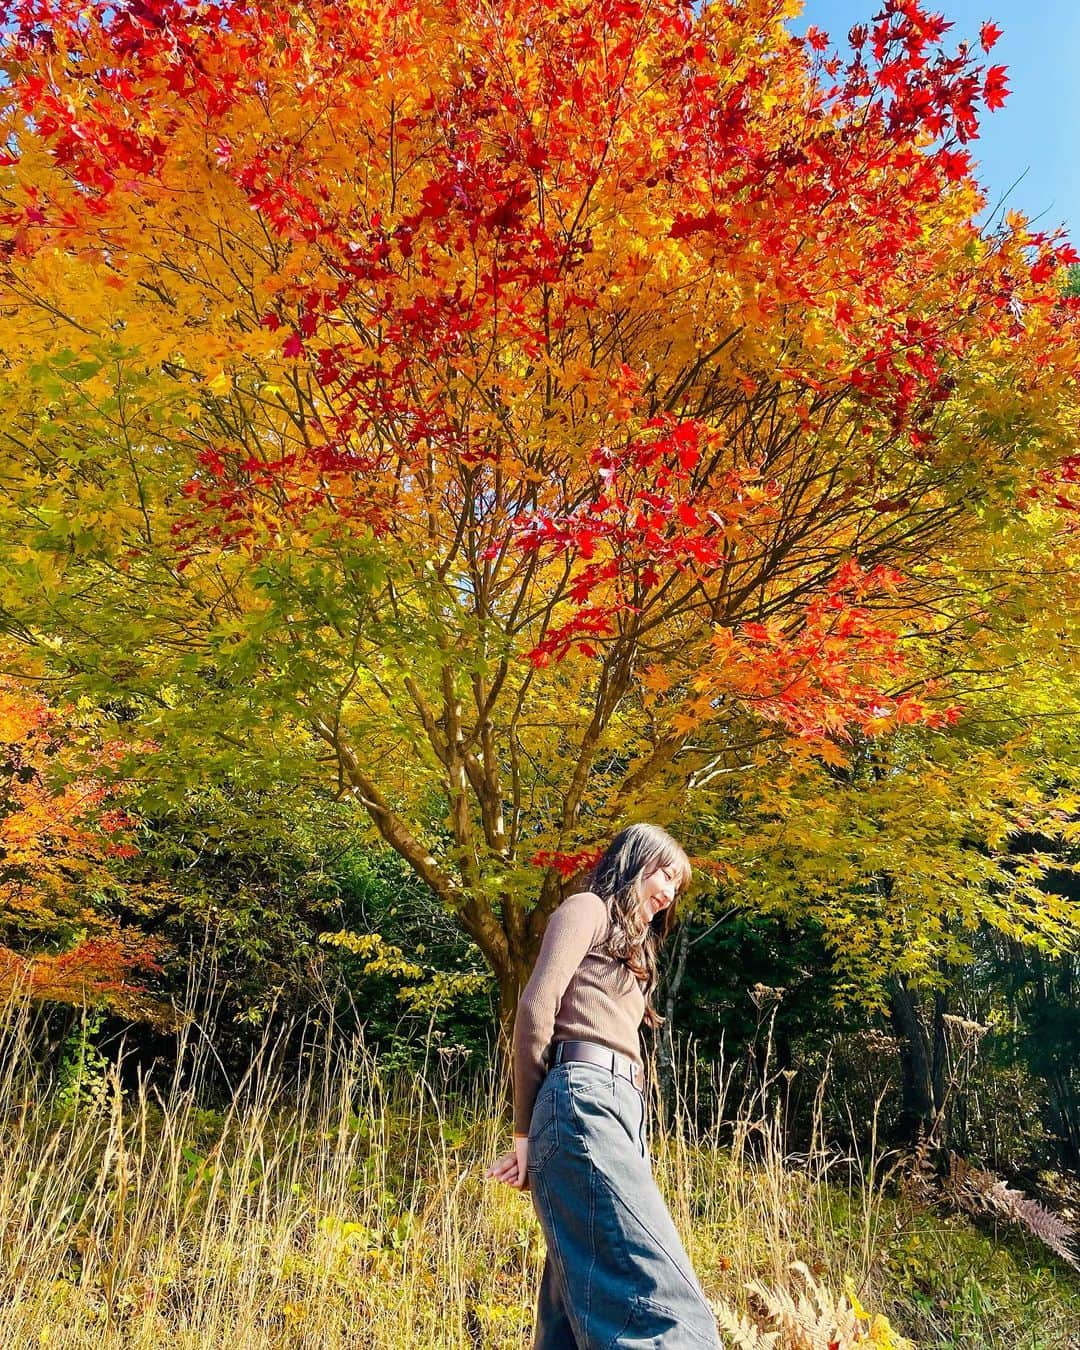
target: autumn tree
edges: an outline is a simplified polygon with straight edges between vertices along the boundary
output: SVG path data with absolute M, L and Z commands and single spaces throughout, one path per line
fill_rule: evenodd
M 132 821 L 108 764 L 111 751 L 74 708 L 57 707 L 4 676 L 0 687 L 0 997 L 27 996 L 36 1001 L 83 1005 L 104 1003 L 130 1014 L 153 1012 L 153 1000 L 144 997 L 138 974 L 154 968 L 155 946 L 137 931 L 121 927 L 109 913 L 108 895 L 122 889 L 114 869 L 137 851 L 131 840 Z
M 966 645 L 980 632 L 990 591 L 976 584 L 999 536 L 1067 477 L 1076 442 L 1077 304 L 1058 283 L 1073 250 L 1018 216 L 984 234 L 968 145 L 1006 91 L 1003 68 L 979 64 L 999 34 L 948 50 L 946 21 L 914 0 L 889 0 L 839 55 L 819 31 L 793 37 L 787 0 L 493 3 L 117 4 L 14 0 L 5 28 L 0 210 L 4 263 L 3 607 L 9 627 L 78 689 L 114 700 L 166 749 L 153 769 L 124 764 L 162 794 L 245 757 L 270 774 L 299 771 L 350 797 L 470 933 L 495 971 L 506 1025 L 547 919 L 577 867 L 615 826 L 636 815 L 691 824 L 710 786 L 764 747 L 838 764 L 846 745 L 916 726 L 945 736 L 962 715 Z

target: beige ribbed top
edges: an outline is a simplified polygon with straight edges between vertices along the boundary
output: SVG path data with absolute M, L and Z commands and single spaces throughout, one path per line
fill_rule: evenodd
M 645 999 L 637 978 L 618 960 L 595 950 L 608 931 L 609 919 L 606 903 L 592 892 L 582 892 L 565 899 L 550 916 L 533 972 L 521 995 L 514 1024 L 512 1068 L 515 1135 L 527 1135 L 535 1097 L 548 1066 L 544 1058 L 552 1040 L 581 1039 L 604 1044 L 642 1063 L 638 1030 L 645 1011 Z

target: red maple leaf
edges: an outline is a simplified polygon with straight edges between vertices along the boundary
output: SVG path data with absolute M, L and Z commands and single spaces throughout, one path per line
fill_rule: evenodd
M 987 21 L 982 24 L 980 31 L 980 42 L 984 51 L 988 53 L 1002 35 L 1002 31 L 993 21 Z
M 947 151 L 943 150 L 939 154 L 938 158 L 948 180 L 953 181 L 958 181 L 964 178 L 970 167 L 971 162 L 969 153 L 965 151 Z
M 805 39 L 808 44 L 814 51 L 823 52 L 828 49 L 829 37 L 827 33 L 813 26 L 807 29 Z
M 989 67 L 986 76 L 983 88 L 983 98 L 987 108 L 991 110 L 1003 106 L 1006 97 L 1010 91 L 1007 87 L 1006 80 L 1007 68 L 1003 65 Z

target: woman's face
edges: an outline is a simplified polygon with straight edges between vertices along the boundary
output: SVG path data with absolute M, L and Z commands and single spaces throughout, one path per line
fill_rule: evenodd
M 655 915 L 668 907 L 674 901 L 678 886 L 678 873 L 676 869 L 668 866 L 662 866 L 644 876 L 641 887 L 641 909 L 646 923 L 651 922 Z

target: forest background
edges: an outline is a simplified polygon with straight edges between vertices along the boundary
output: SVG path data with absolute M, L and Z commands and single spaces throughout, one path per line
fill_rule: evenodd
M 1073 1344 L 1075 1177 L 1080 1157 L 1080 1007 L 1077 755 L 1078 277 L 1068 238 L 1010 209 L 986 220 L 971 142 L 1008 91 L 992 21 L 962 41 L 916 0 L 890 0 L 837 47 L 782 2 L 490 6 L 175 5 L 13 4 L 3 22 L 3 426 L 0 728 L 5 746 L 0 981 L 12 1004 L 9 1109 L 23 1122 L 9 1161 L 8 1214 L 22 1214 L 51 1167 L 71 1182 L 55 1225 L 11 1242 L 10 1327 L 92 1337 L 95 1317 L 122 1343 L 232 1316 L 289 1344 L 334 1343 L 327 1308 L 347 1314 L 354 1286 L 305 1247 L 322 1183 L 290 1173 L 290 1261 L 252 1304 L 207 1294 L 229 1284 L 208 1255 L 199 1293 L 120 1241 L 125 1228 L 158 1234 L 147 1170 L 112 1174 L 131 1120 L 167 1138 L 180 1099 L 197 1110 L 178 1149 L 177 1253 L 192 1220 L 235 1238 L 242 1210 L 214 1211 L 231 1120 L 287 1157 L 304 1133 L 279 1121 L 361 1036 L 368 1081 L 431 1082 L 446 1114 L 487 1098 L 485 1147 L 506 1123 L 505 1037 L 548 916 L 621 822 L 652 818 L 678 833 L 697 865 L 660 994 L 664 1031 L 648 1038 L 657 1114 L 678 1166 L 714 1167 L 721 1156 L 774 1183 L 773 1290 L 745 1299 L 761 1253 L 716 1254 L 709 1278 L 738 1338 L 801 1335 L 783 1254 L 806 1262 L 814 1318 L 835 1320 L 836 1343 L 887 1342 L 892 1328 L 812 1282 L 851 1275 L 842 1228 L 859 1231 L 858 1283 L 929 1344 Z M 448 1277 L 450 1321 L 422 1332 L 378 1302 L 419 1256 L 417 1175 L 371 1171 L 418 1145 L 423 1100 L 373 1150 L 371 1094 L 334 1129 L 366 1151 L 316 1231 L 359 1265 L 385 1342 L 518 1344 L 530 1311 L 530 1255 L 507 1293 Z M 715 1182 L 688 1222 L 717 1229 L 738 1188 Z M 839 1218 L 825 1173 L 841 1158 L 864 1200 Z M 472 1124 L 440 1122 L 442 1150 L 478 1146 Z M 791 1195 L 800 1159 L 824 1200 Z M 154 1084 L 182 1095 L 154 1117 Z M 82 1120 L 85 1148 L 55 1160 Z

